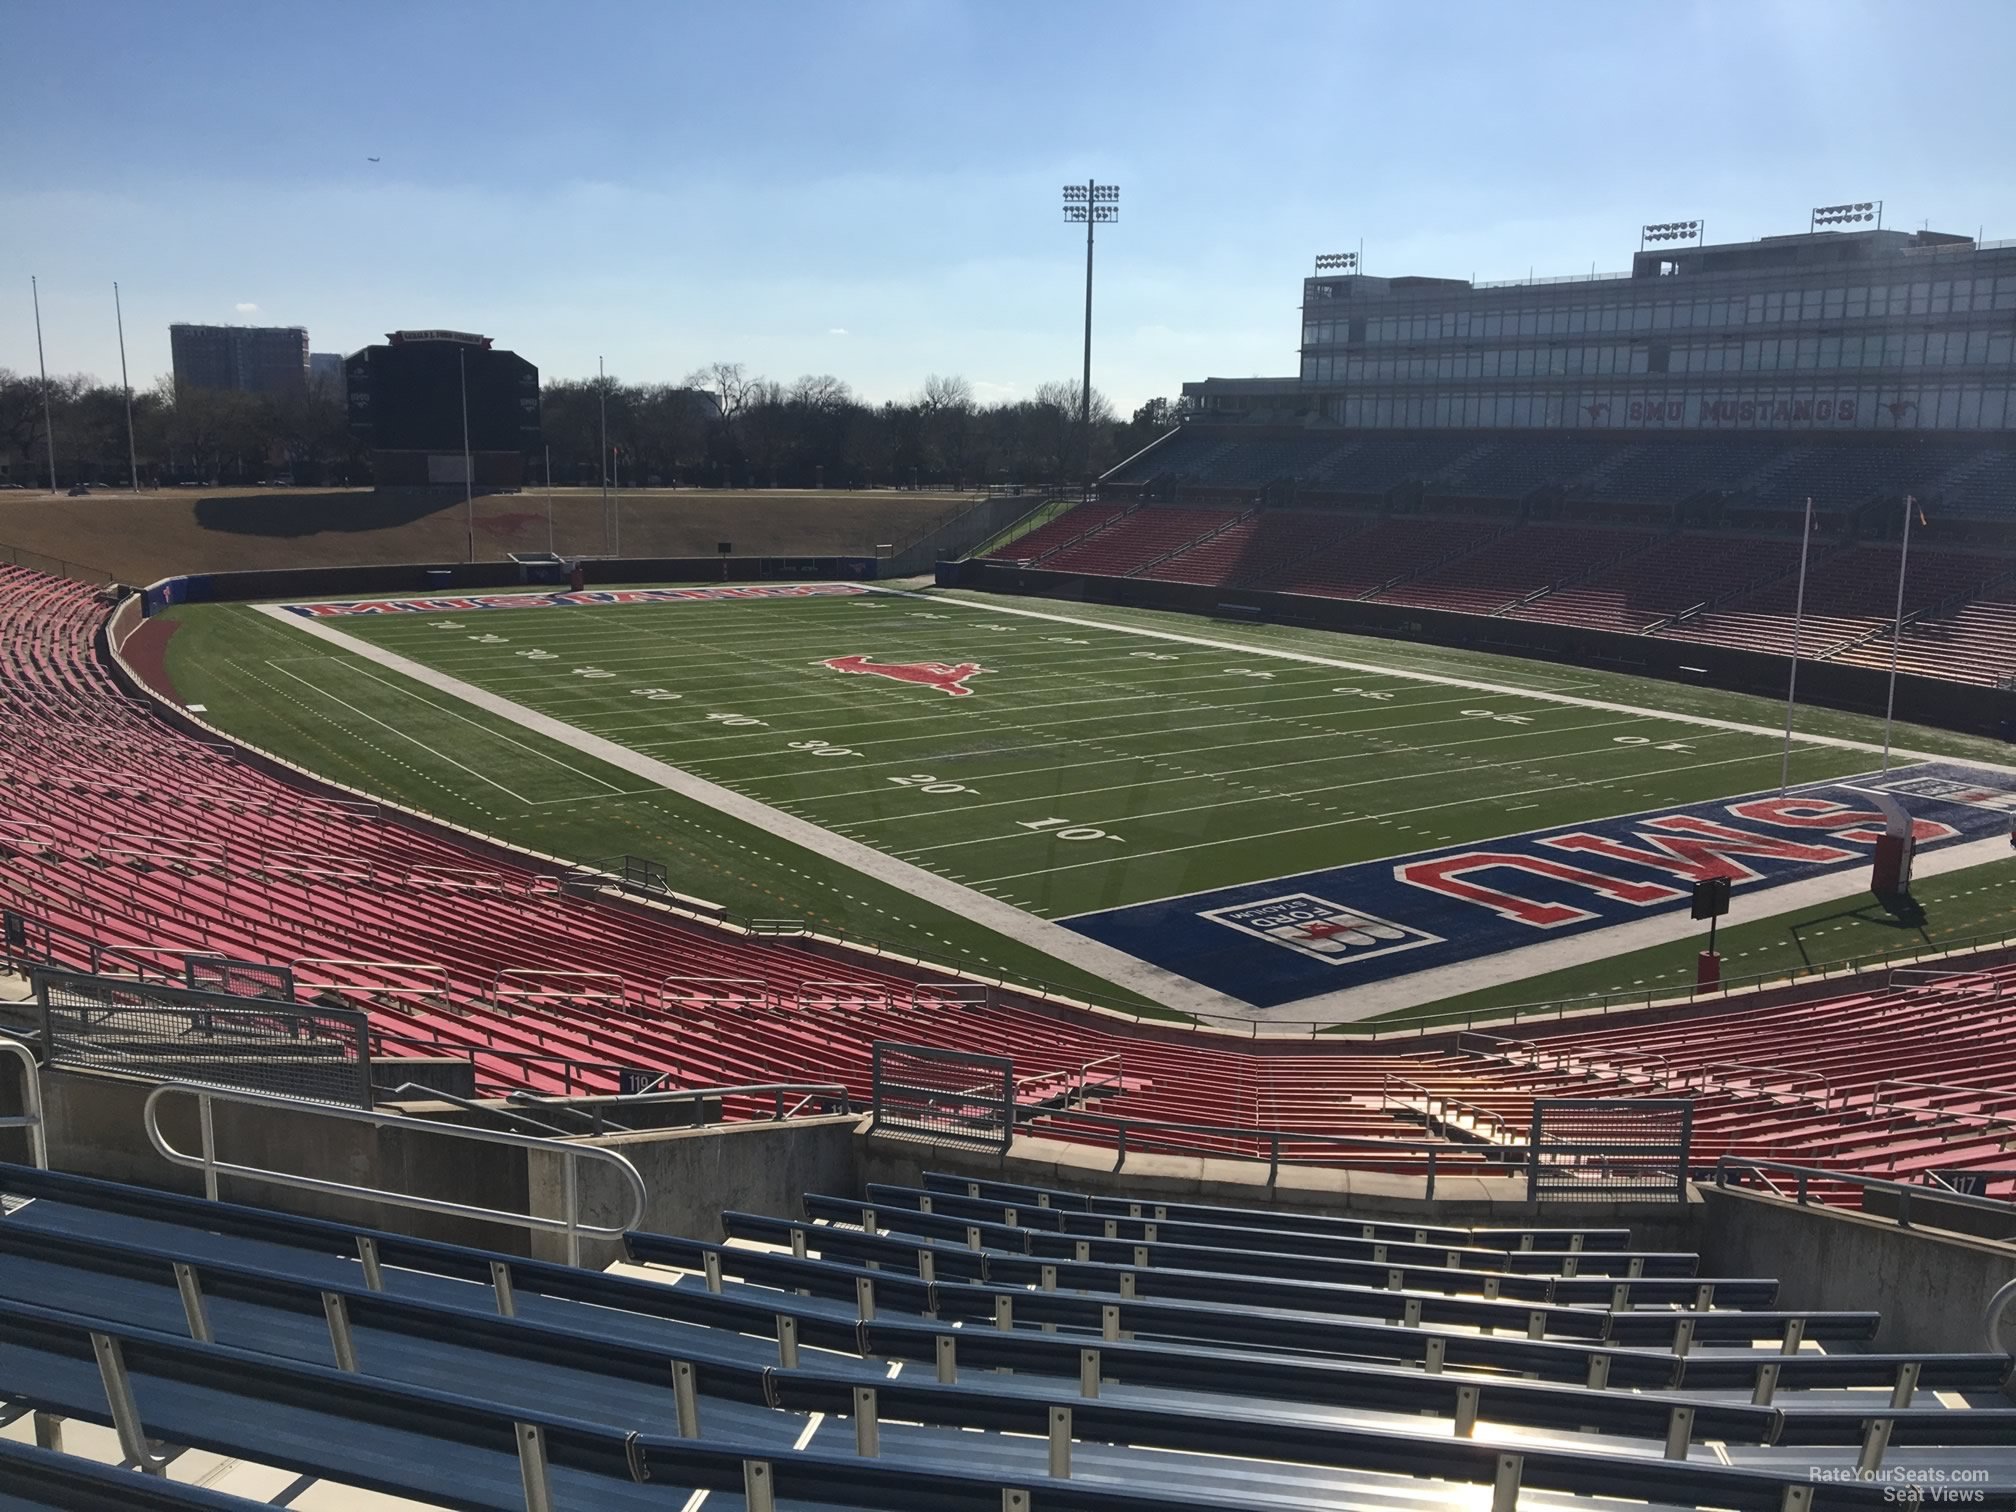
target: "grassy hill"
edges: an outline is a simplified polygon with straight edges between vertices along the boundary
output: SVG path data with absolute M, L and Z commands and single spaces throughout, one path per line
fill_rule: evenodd
M 105 492 L 77 499 L 24 491 L 0 493 L 0 560 L 26 553 L 92 568 L 125 582 L 146 582 L 173 573 L 464 559 L 469 535 L 463 504 L 426 496 L 356 490 L 181 489 L 139 494 Z M 620 543 L 625 556 L 709 556 L 726 540 L 742 555 L 868 554 L 877 543 L 906 544 L 944 517 L 977 502 L 976 494 L 883 491 L 623 491 Z M 542 489 L 475 500 L 475 547 L 480 560 L 548 548 L 547 495 Z M 602 498 L 596 489 L 556 489 L 553 494 L 553 548 L 579 554 L 606 554 Z M 23 555 L 28 566 L 52 566 Z

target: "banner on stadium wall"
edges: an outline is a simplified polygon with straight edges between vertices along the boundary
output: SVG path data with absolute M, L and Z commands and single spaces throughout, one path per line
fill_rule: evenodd
M 185 602 L 196 603 L 212 601 L 214 585 L 212 578 L 208 575 L 194 575 L 166 579 L 142 589 L 142 618 L 151 617 L 168 607 Z
M 280 607 L 309 619 L 416 613 L 469 612 L 492 609 L 657 604 L 692 602 L 856 596 L 870 591 L 851 583 L 819 583 L 676 588 L 588 589 L 579 591 L 529 592 L 423 596 L 284 604 Z
M 1719 874 L 1732 877 L 1739 922 L 1748 896 L 1827 873 L 1869 870 L 1886 822 L 1876 794 L 1894 795 L 1909 809 L 1921 855 L 1961 842 L 2008 834 L 2016 811 L 2016 775 L 1933 763 L 1792 789 L 1629 815 L 1091 913 L 1059 921 L 1075 931 L 1256 1006 L 1271 1007 L 1690 907 L 1694 882 Z

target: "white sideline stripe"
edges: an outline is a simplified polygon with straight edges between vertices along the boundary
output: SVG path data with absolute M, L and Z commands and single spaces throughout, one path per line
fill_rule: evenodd
M 605 763 L 665 788 L 968 918 L 996 932 L 1178 1010 L 1222 1014 L 1250 1013 L 1249 1005 L 946 878 L 753 799 L 365 641 L 353 639 L 326 622 L 303 618 L 271 604 L 254 608 L 280 622 Z
M 1665 713 L 1631 705 L 1542 690 L 1425 673 L 1394 666 L 1378 666 L 1283 649 L 1265 648 L 1151 628 L 1128 626 L 1129 633 L 1184 644 L 1336 668 L 1364 675 L 1384 676 L 1661 719 L 1697 726 L 1767 736 L 1782 742 L 1785 730 L 1699 715 Z M 1106 630 L 1121 628 L 1112 623 L 945 596 L 904 592 L 900 596 L 927 598 L 934 603 L 957 604 L 979 613 L 1017 615 L 1059 623 Z M 1795 742 L 1881 754 L 1881 744 L 1840 737 L 1794 732 Z M 1960 762 L 1962 758 L 1933 755 L 1892 746 L 1892 757 L 1913 761 Z M 1963 764 L 2011 773 L 2016 767 L 1969 758 Z

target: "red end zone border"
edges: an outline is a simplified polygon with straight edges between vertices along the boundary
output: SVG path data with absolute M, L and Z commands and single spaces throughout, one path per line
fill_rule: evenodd
M 672 603 L 730 600 L 792 599 L 860 596 L 878 591 L 853 582 L 676 588 L 647 588 L 430 596 L 281 604 L 273 607 L 310 619 L 508 609 Z

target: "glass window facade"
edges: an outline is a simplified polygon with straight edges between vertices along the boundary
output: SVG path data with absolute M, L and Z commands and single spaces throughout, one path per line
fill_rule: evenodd
M 1494 287 L 1439 280 L 1310 279 L 1305 288 L 1299 383 L 1290 379 L 1300 406 L 1352 426 L 1813 429 L 2016 429 L 2016 245 L 1979 247 L 1878 231 L 1859 262 L 1844 267 L 1841 243 L 1825 238 L 1702 250 L 1739 259 L 1755 248 L 1764 266 L 1738 271 L 1686 271 L 1687 265 L 1641 261 L 1639 273 Z

